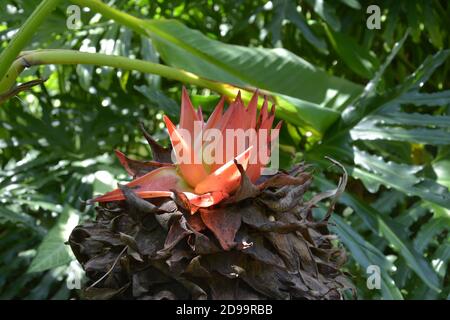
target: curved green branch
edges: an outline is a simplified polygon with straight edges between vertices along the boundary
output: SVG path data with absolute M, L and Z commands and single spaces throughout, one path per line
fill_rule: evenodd
M 66 50 L 54 49 L 52 50 L 40 50 L 24 52 L 14 61 L 6 75 L 0 83 L 0 93 L 4 95 L 13 88 L 17 78 L 25 68 L 37 65 L 59 64 L 68 65 L 82 64 L 104 66 L 123 69 L 124 70 L 134 70 L 146 73 L 156 74 L 166 78 L 207 88 L 230 97 L 234 95 L 232 88 L 225 84 L 201 78 L 193 74 L 186 71 L 156 63 L 136 59 L 132 59 L 120 56 L 116 56 L 97 53 L 89 53 L 72 50 Z
M 0 57 L 0 79 L 3 79 L 11 65 L 22 50 L 32 37 L 38 27 L 44 20 L 56 7 L 59 1 L 60 0 L 43 0 L 39 5 L 22 26 L 6 48 L 1 52 Z

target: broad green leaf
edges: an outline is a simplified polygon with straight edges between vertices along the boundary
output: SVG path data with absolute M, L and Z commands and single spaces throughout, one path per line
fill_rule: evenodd
M 21 224 L 33 230 L 39 234 L 43 234 L 43 228 L 37 225 L 35 219 L 31 216 L 16 210 L 20 210 L 19 207 L 16 207 L 15 210 L 9 208 L 3 205 L 0 208 L 0 224 L 7 222 L 15 224 Z
M 442 106 L 450 104 L 450 90 L 443 91 L 432 93 L 421 93 L 417 91 L 408 92 L 401 96 L 397 101 L 403 104 L 410 104 L 418 106 Z
M 150 38 L 141 36 L 141 53 L 144 60 L 159 63 L 159 58 Z M 157 75 L 147 74 L 146 73 L 145 77 L 149 86 L 155 89 L 160 87 L 161 79 L 161 77 Z
M 401 127 L 395 127 L 388 124 L 392 124 L 397 120 L 393 119 L 388 122 L 384 121 L 382 117 L 369 117 L 365 120 L 364 120 L 350 130 L 350 134 L 353 140 L 390 140 L 435 145 L 450 145 L 450 131 L 445 129 L 421 128 L 415 128 L 409 129 Z M 448 117 L 444 117 L 440 119 L 436 117 L 436 121 L 447 128 L 449 128 Z M 403 118 L 405 119 L 398 121 L 401 122 L 408 121 L 408 117 Z M 433 126 L 433 123 L 428 124 Z M 415 121 L 419 121 L 416 118 Z
M 375 93 L 378 86 L 382 79 L 382 77 L 392 62 L 399 52 L 406 40 L 409 34 L 407 31 L 400 40 L 394 44 L 391 50 L 385 60 L 380 66 L 374 76 L 365 87 L 363 97 Z
M 116 39 L 119 28 L 119 25 L 112 25 L 106 32 L 102 39 L 99 42 L 100 46 L 99 53 L 111 55 L 112 54 L 117 54 L 117 47 L 118 47 Z M 114 71 L 112 68 L 102 67 L 101 69 L 99 86 L 107 90 L 111 85 L 113 77 Z
M 20 227 L 11 227 L 4 231 L 3 230 L 0 245 L 0 261 L 3 261 L 0 265 L 0 299 L 5 300 L 12 299 L 29 283 L 36 278 L 36 274 L 25 274 L 24 270 L 29 264 L 33 254 L 32 251 L 26 251 L 35 240 L 37 240 L 35 236 Z
M 414 246 L 418 252 L 423 252 L 427 247 L 433 239 L 436 236 L 441 232 L 450 230 L 450 217 L 434 217 L 421 227 L 414 240 Z
M 327 45 L 324 39 L 317 37 L 309 26 L 307 21 L 303 14 L 297 10 L 297 7 L 295 1 L 287 0 L 283 0 L 286 1 L 285 12 L 286 17 L 300 30 L 304 38 L 310 43 L 314 46 L 320 51 L 326 54 L 328 54 Z
M 175 101 L 166 96 L 164 93 L 157 89 L 151 88 L 145 85 L 135 86 L 134 89 L 144 95 L 151 102 L 155 104 L 169 116 L 174 116 L 178 117 L 180 108 Z
M 322 19 L 326 21 L 331 28 L 336 31 L 339 31 L 341 27 L 341 23 L 338 17 L 337 17 L 335 8 L 331 3 L 326 1 L 327 0 L 307 0 L 307 2 Z
M 385 72 L 402 47 L 408 36 L 407 32 L 401 39 L 401 40 L 395 43 L 389 54 L 385 60 L 380 66 L 371 80 L 366 84 L 362 93 L 357 97 L 356 101 L 345 108 L 341 108 L 342 112 L 342 120 L 346 127 L 350 127 L 359 122 L 363 118 L 369 114 L 375 109 L 375 110 L 379 108 L 385 103 L 393 99 L 389 95 L 379 102 L 376 98 L 377 93 L 377 89 Z M 395 94 L 394 92 L 394 97 L 398 97 Z
M 443 282 L 448 271 L 448 262 L 450 259 L 450 242 L 448 241 L 440 245 L 434 253 L 430 260 L 432 261 L 433 266 L 438 274 Z M 437 293 L 429 288 L 423 284 L 421 284 L 417 287 L 416 287 L 413 293 L 412 299 L 419 299 L 423 300 L 425 299 L 436 300 L 440 298 Z
M 432 164 L 434 170 L 437 176 L 437 182 L 448 187 L 450 190 L 450 160 L 448 159 L 442 159 L 438 161 L 437 161 Z
M 397 163 L 410 163 L 411 159 L 412 145 L 410 144 L 398 141 L 378 140 L 370 140 L 372 141 L 366 140 L 368 141 L 363 141 L 364 145 L 368 148 L 368 151 L 378 154 L 383 157 L 386 157 Z
M 403 297 L 399 289 L 395 284 L 394 280 L 389 275 L 393 268 L 392 264 L 378 249 L 368 242 L 348 225 L 342 218 L 337 215 L 332 215 L 330 221 L 336 225 L 330 228 L 330 229 L 338 234 L 339 238 L 350 251 L 352 254 L 352 258 L 366 270 L 369 266 L 374 265 L 380 267 L 381 283 L 381 289 L 384 299 L 391 300 L 402 300 Z
M 361 87 L 347 80 L 331 76 L 303 59 L 284 49 L 278 48 L 274 49 L 252 48 L 226 44 L 208 38 L 197 31 L 193 30 L 174 20 L 152 20 L 145 24 L 154 40 L 157 48 L 164 61 L 170 64 L 192 72 L 200 76 L 214 80 L 231 83 L 237 85 L 250 85 L 278 93 L 305 100 L 317 104 L 321 104 L 328 99 L 335 97 L 327 97 L 327 93 L 337 93 L 347 99 L 354 96 L 361 91 Z
M 340 113 L 337 111 L 327 107 L 322 107 L 319 105 L 285 95 L 278 95 L 277 102 L 277 116 L 285 121 L 296 125 L 302 127 L 306 124 L 312 125 L 314 129 L 318 130 L 319 132 L 323 132 L 333 124 L 340 117 Z
M 130 29 L 123 27 L 121 27 L 120 32 L 120 34 L 116 44 L 117 48 L 117 49 L 114 50 L 120 55 L 125 56 L 129 56 L 132 48 L 131 44 L 133 33 Z
M 450 116 L 432 115 L 428 114 L 414 113 L 396 112 L 389 113 L 378 115 L 374 115 L 367 118 L 377 124 L 387 125 L 395 125 L 431 127 L 441 127 L 445 128 L 450 129 Z
M 92 65 L 85 65 L 79 64 L 76 66 L 76 70 L 78 78 L 80 85 L 84 90 L 89 91 L 92 83 L 93 78 L 94 66 Z M 99 42 L 101 37 L 101 34 L 93 32 L 89 32 L 85 38 L 83 39 L 82 44 L 79 51 L 86 52 L 90 52 L 94 53 L 97 52 L 97 46 L 99 46 Z
M 298 99 L 299 105 L 289 106 L 296 112 L 290 114 L 290 122 L 297 123 L 304 123 L 308 113 L 305 109 L 309 105 L 317 106 L 317 112 L 320 112 L 322 107 L 326 106 L 334 109 L 347 104 L 362 91 L 361 87 L 349 81 L 330 75 L 301 58 L 286 50 L 279 48 L 275 49 L 253 48 L 226 44 L 208 38 L 196 30 L 192 30 L 177 21 L 169 20 L 151 20 L 142 25 L 147 29 L 152 40 L 163 60 L 168 64 L 188 71 L 202 77 L 239 86 L 248 86 L 257 87 L 278 94 Z M 310 123 L 316 128 L 321 126 L 320 119 Z M 278 110 L 278 114 L 285 112 L 281 105 Z M 326 109 L 323 113 L 327 113 Z
M 389 46 L 392 42 L 393 44 L 395 34 L 398 29 L 395 29 L 398 27 L 399 23 L 399 17 L 401 9 L 402 3 L 400 2 L 392 2 L 388 9 L 387 16 L 386 14 L 386 19 L 382 28 L 383 30 L 383 39 Z
M 326 33 L 332 46 L 344 63 L 353 71 L 360 76 L 367 79 L 371 79 L 376 71 L 379 67 L 379 63 L 376 57 L 369 50 L 362 47 L 352 38 L 343 33 L 333 31 L 333 30 L 325 26 Z
M 77 225 L 79 217 L 77 213 L 73 209 L 68 206 L 66 206 L 60 216 L 55 226 L 50 230 L 37 249 L 37 253 L 30 266 L 27 272 L 31 273 L 34 272 L 40 272 L 66 264 L 72 260 L 71 252 L 69 247 L 65 243 L 68 239 L 69 235 L 73 228 Z
M 350 105 L 343 111 L 342 116 L 345 129 L 351 129 L 361 121 L 365 117 L 375 113 L 382 109 L 396 104 L 400 98 L 409 92 L 416 91 L 423 86 L 425 82 L 429 79 L 436 69 L 444 63 L 450 54 L 450 50 L 441 50 L 432 56 L 428 56 L 422 64 L 409 76 L 400 84 L 396 87 L 385 92 L 377 95 L 377 88 L 385 71 L 406 40 L 408 33 L 406 33 L 404 37 L 398 42 L 394 46 L 391 52 L 385 61 L 376 73 L 373 79 L 365 86 L 364 91 L 358 98 L 355 103 Z
M 376 201 L 371 205 L 379 212 L 386 215 L 391 214 L 397 205 L 403 202 L 405 197 L 405 194 L 400 192 L 396 190 L 389 190 L 380 194 Z
M 15 199 L 15 204 L 23 205 L 27 205 L 29 207 L 34 211 L 41 209 L 56 212 L 54 213 L 59 213 L 61 212 L 63 208 L 61 205 L 50 202 L 44 197 L 31 196 L 27 195 L 26 199 L 20 198 Z
M 433 7 L 429 5 L 425 5 L 424 7 L 423 5 L 424 11 L 425 25 L 428 31 L 430 38 L 431 41 L 435 47 L 441 49 L 443 46 L 443 38 L 441 33 L 439 29 L 439 23 L 435 20 L 440 19 L 440 18 L 433 9 Z
M 406 8 L 405 8 L 408 12 L 407 18 L 409 27 L 410 28 L 413 40 L 415 43 L 419 42 L 421 33 L 420 26 L 421 18 L 420 20 L 418 9 L 418 3 L 415 1 L 408 1 L 404 3 L 404 4 Z
M 419 277 L 432 289 L 439 292 L 441 290 L 438 276 L 426 260 L 414 247 L 404 235 L 404 230 L 388 217 L 377 212 L 374 208 L 358 199 L 347 192 L 343 192 L 338 201 L 352 208 L 361 218 L 372 231 L 388 240 L 391 246 L 407 261 L 410 268 L 414 270 Z M 315 176 L 320 189 L 325 190 L 329 189 L 333 184 L 321 177 Z
M 450 259 L 450 240 L 449 242 L 448 240 L 441 245 L 440 245 L 434 254 L 432 258 L 432 262 L 435 266 L 437 273 L 441 276 L 439 277 L 444 278 L 448 270 L 447 266 Z
M 352 148 L 338 140 L 333 140 L 334 143 L 328 143 L 310 151 L 305 154 L 306 160 L 320 165 L 324 167 L 329 166 L 323 157 L 327 156 L 344 161 L 345 166 L 350 175 L 361 180 L 372 192 L 376 192 L 380 185 L 395 189 L 409 196 L 416 196 L 446 208 L 450 210 L 450 193 L 448 188 L 430 179 L 413 175 L 414 172 L 419 172 L 421 166 L 410 166 L 406 164 L 400 164 L 392 162 L 386 162 L 379 156 L 369 154 L 354 147 Z M 354 166 L 354 161 L 358 162 L 357 166 Z
M 409 229 L 412 224 L 417 222 L 421 217 L 422 217 L 429 213 L 429 209 L 424 205 L 423 206 L 423 202 L 418 202 L 410 208 L 407 209 L 400 213 L 401 214 L 397 216 L 393 219 L 399 224 L 402 225 L 406 228 Z
M 447 188 L 431 180 L 415 176 L 415 174 L 421 170 L 421 166 L 412 166 L 404 164 L 399 164 L 392 162 L 386 162 L 380 157 L 374 156 L 354 148 L 354 160 L 358 167 L 352 169 L 348 168 L 351 175 L 364 181 L 370 181 L 373 183 L 379 183 L 396 189 L 409 195 L 414 195 L 447 208 L 450 208 L 450 193 Z
M 328 53 L 326 43 L 323 39 L 316 36 L 309 26 L 303 14 L 297 10 L 297 3 L 293 0 L 278 0 L 273 7 L 273 17 L 268 28 L 272 33 L 272 42 L 275 46 L 281 39 L 281 31 L 284 21 L 288 20 L 298 28 L 302 35 L 306 40 L 320 51 L 324 53 Z
M 36 300 L 43 299 L 43 297 L 48 297 L 51 292 L 57 288 L 61 288 L 69 294 L 67 284 L 62 280 L 55 289 L 55 278 L 63 278 L 65 274 L 66 267 L 60 267 L 52 270 L 44 274 L 40 280 L 30 292 L 23 298 L 26 300 Z
M 428 81 L 431 76 L 441 65 L 445 63 L 448 58 L 450 54 L 450 49 L 447 49 L 439 51 L 433 55 L 427 57 L 423 63 L 409 76 L 399 85 L 405 92 L 419 89 Z
M 213 94 L 208 95 L 196 94 L 192 94 L 192 92 L 190 97 L 192 102 L 194 106 L 201 106 L 203 111 L 207 111 L 208 113 L 212 113 L 214 109 L 217 105 L 221 98 L 219 95 Z
M 358 9 L 357 10 L 361 9 L 361 6 L 358 0 L 340 0 L 341 2 L 354 9 Z

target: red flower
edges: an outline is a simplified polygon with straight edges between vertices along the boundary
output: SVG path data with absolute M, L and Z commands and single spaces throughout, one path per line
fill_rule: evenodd
M 168 130 L 173 148 L 176 164 L 159 164 L 160 167 L 126 184 L 141 198 L 152 198 L 173 196 L 173 191 L 183 192 L 191 204 L 191 211 L 195 212 L 199 207 L 208 207 L 216 204 L 230 195 L 239 187 L 241 176 L 235 161 L 242 165 L 248 177 L 254 182 L 260 177 L 262 168 L 267 164 L 269 159 L 271 142 L 277 137 L 281 122 L 277 124 L 276 128 L 271 132 L 275 108 L 269 112 L 266 98 L 258 117 L 257 113 L 258 93 L 254 94 L 246 108 L 239 93 L 236 98 L 223 113 L 224 103 L 223 97 L 205 124 L 200 106 L 196 112 L 186 92 L 183 88 L 180 122 L 178 129 L 167 116 L 163 117 Z M 102 196 L 95 198 L 94 201 L 105 202 L 123 200 L 124 196 L 119 188 Z M 126 158 L 123 154 L 117 153 L 123 164 Z

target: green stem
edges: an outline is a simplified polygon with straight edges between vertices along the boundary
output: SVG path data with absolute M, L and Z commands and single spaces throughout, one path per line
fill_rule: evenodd
M 43 21 L 56 7 L 59 1 L 60 0 L 43 0 L 39 5 L 34 11 L 31 15 L 21 27 L 9 44 L 6 49 L 3 50 L 0 55 L 0 79 L 3 79 L 9 68 L 21 51 L 25 46 L 31 39 L 34 33 Z
M 239 89 L 239 88 L 226 84 L 198 77 L 198 76 L 189 72 L 179 69 L 152 62 L 118 56 L 109 55 L 97 53 L 89 53 L 72 50 L 56 49 L 48 49 L 46 50 L 40 50 L 24 52 L 14 61 L 4 79 L 0 83 L 0 104 L 20 92 L 42 82 L 38 79 L 24 84 L 18 87 L 14 87 L 16 80 L 24 69 L 31 66 L 55 64 L 62 65 L 73 65 L 82 64 L 104 66 L 123 69 L 124 70 L 133 70 L 145 73 L 156 74 L 166 78 L 210 89 L 230 99 L 234 99 Z M 247 92 L 245 88 L 242 92 L 242 98 L 244 102 L 248 103 L 253 93 Z M 260 97 L 258 102 L 258 106 L 262 106 L 264 99 Z M 283 108 L 283 102 L 279 100 L 279 107 Z M 286 117 L 286 121 L 293 120 Z M 306 122 L 301 124 L 306 126 Z M 310 128 L 310 130 L 316 131 Z
M 59 64 L 69 64 L 67 65 L 81 64 L 105 66 L 127 70 L 134 70 L 146 73 L 156 74 L 164 77 L 182 82 L 205 87 L 230 97 L 234 95 L 234 90 L 230 87 L 224 84 L 201 78 L 191 73 L 182 70 L 151 62 L 123 57 L 96 53 L 89 53 L 70 50 L 55 49 L 51 50 L 40 50 L 25 52 L 16 59 L 9 70 L 6 77 L 0 82 L 0 93 L 10 90 L 14 85 L 17 78 L 25 68 L 36 65 Z

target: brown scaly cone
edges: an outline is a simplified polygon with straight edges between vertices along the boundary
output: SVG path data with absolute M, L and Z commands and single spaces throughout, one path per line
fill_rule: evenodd
M 84 298 L 92 299 L 342 299 L 344 290 L 352 287 L 346 276 L 340 269 L 346 260 L 345 251 L 331 242 L 335 237 L 328 232 L 328 220 L 336 198 L 345 185 L 346 174 L 336 190 L 317 194 L 307 201 L 303 198 L 312 181 L 312 176 L 305 165 L 300 164 L 288 172 L 280 172 L 273 176 L 262 178 L 255 186 L 251 182 L 237 163 L 242 177 L 240 187 L 233 197 L 209 209 L 190 214 L 189 202 L 182 193 L 175 193 L 175 199 L 165 198 L 142 200 L 128 187 L 121 187 L 127 200 L 107 203 L 96 208 L 97 215 L 96 220 L 77 226 L 70 236 L 69 243 L 77 259 L 82 265 L 90 282 L 89 287 L 83 290 Z M 325 198 L 332 198 L 331 206 L 324 220 L 315 221 L 312 216 L 312 209 Z M 142 169 L 151 170 L 148 165 L 127 159 L 135 171 Z

